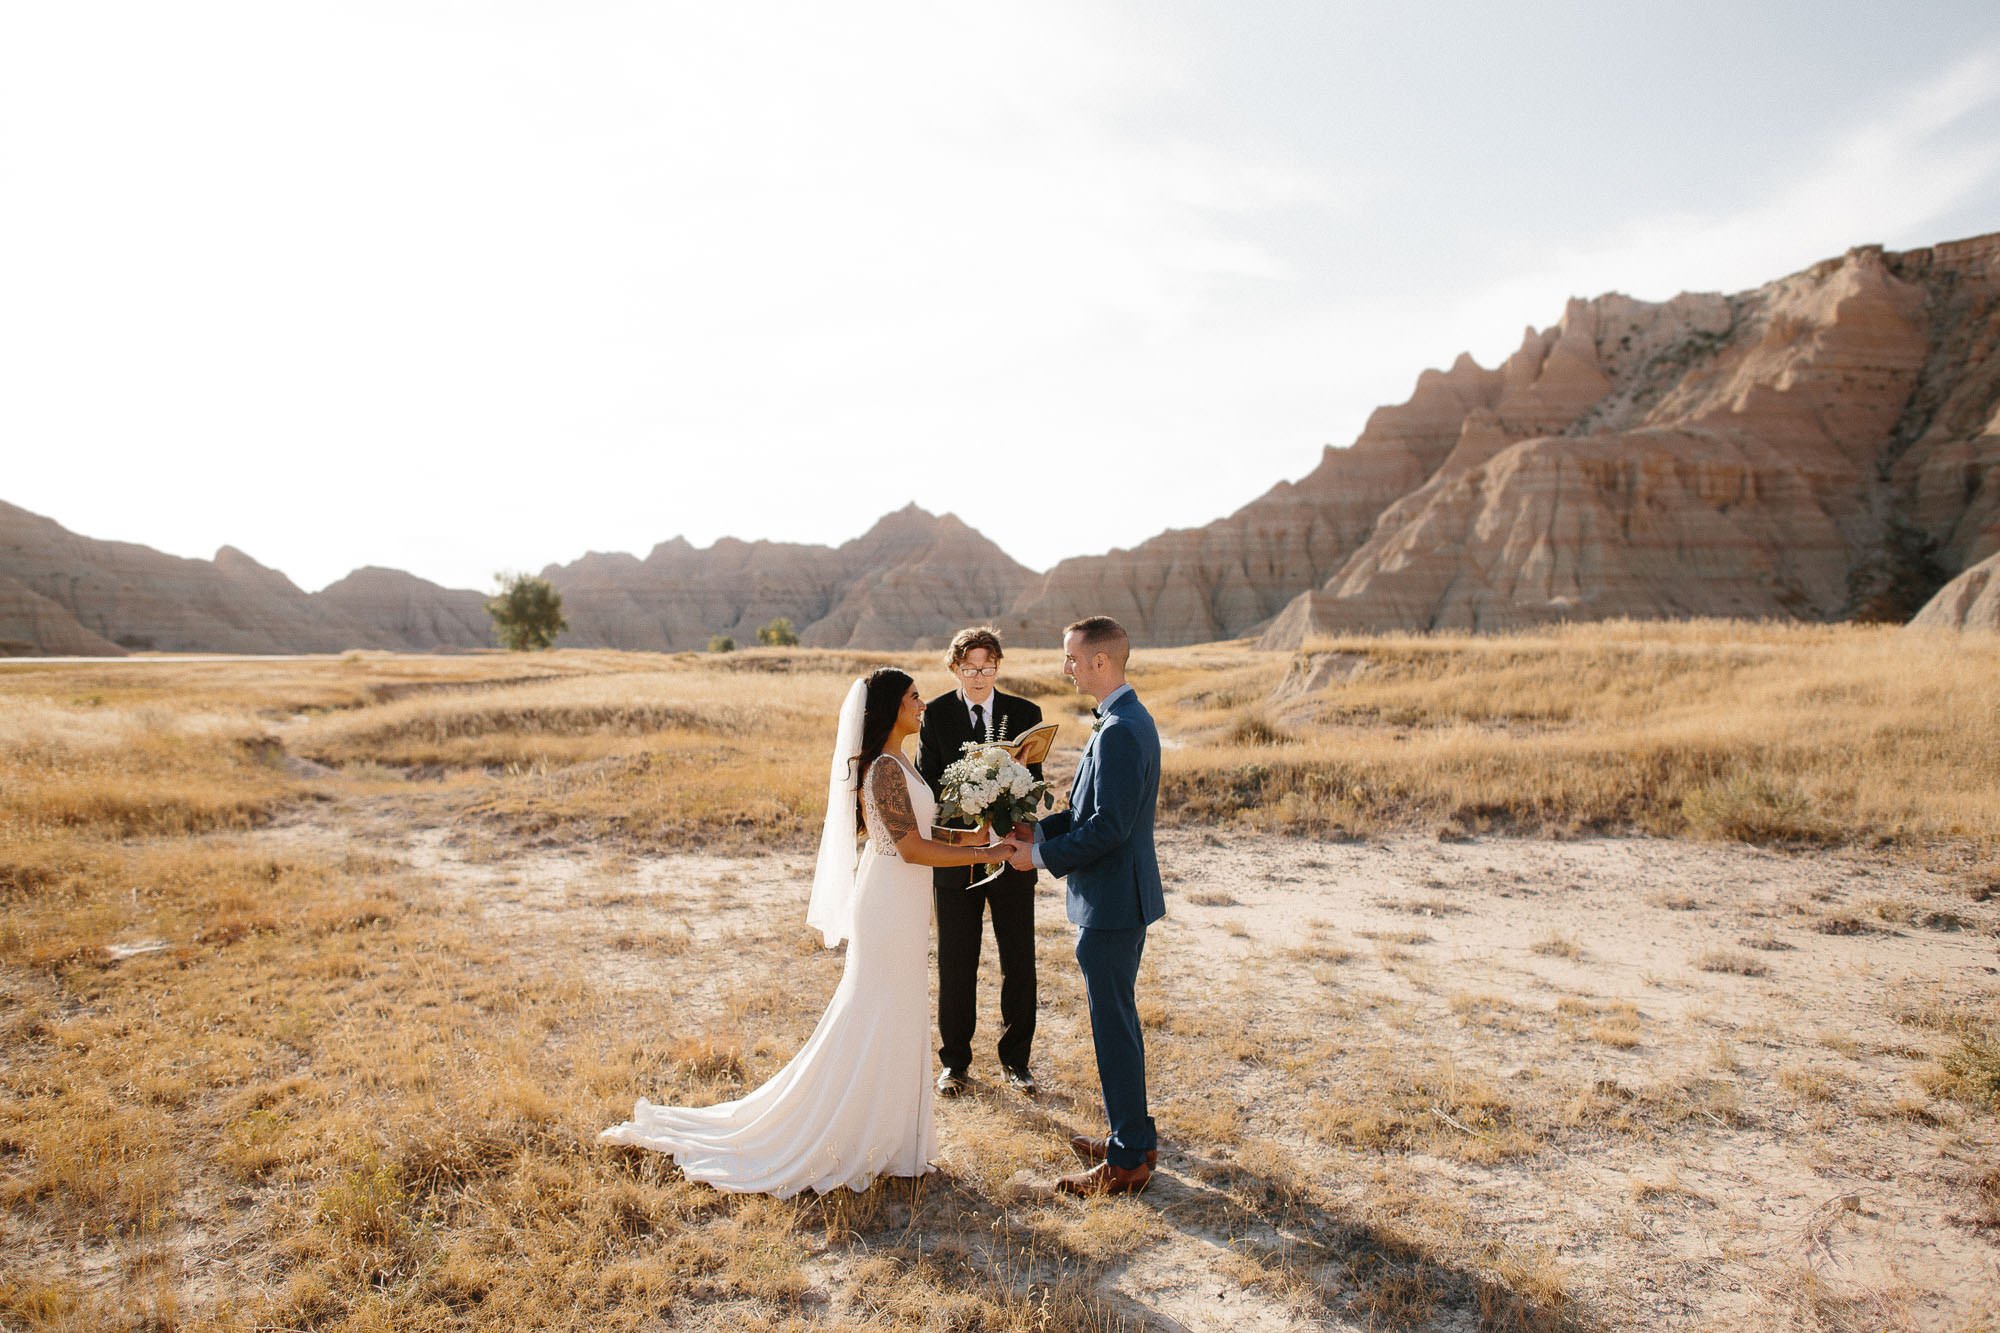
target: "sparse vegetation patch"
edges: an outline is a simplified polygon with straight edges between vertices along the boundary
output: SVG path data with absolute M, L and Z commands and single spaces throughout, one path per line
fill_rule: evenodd
M 1897 961 L 1992 939 L 1993 820 L 1991 755 L 1915 712 L 1925 698 L 1986 707 L 1992 678 L 1876 633 L 1619 626 L 1490 640 L 1343 640 L 1356 668 L 1277 700 L 1287 661 L 1225 646 L 1142 654 L 1138 683 L 1170 738 L 1163 808 L 1176 884 L 1140 984 L 1166 1159 L 1142 1199 L 1078 1206 L 1039 1188 L 1068 1162 L 1067 1134 L 1099 1130 L 1085 1014 L 1054 885 L 1039 906 L 1041 1102 L 982 1081 L 945 1111 L 938 1174 L 785 1203 L 692 1187 L 662 1158 L 593 1144 L 633 1099 L 711 1103 L 763 1082 L 807 1039 L 841 964 L 799 920 L 823 792 L 827 723 L 851 675 L 891 656 L 769 647 L 667 656 L 553 650 L 520 656 L 0 666 L 0 1324 L 27 1329 L 902 1328 L 1032 1329 L 1437 1324 L 1524 1328 L 1644 1326 L 1649 1291 L 1679 1290 L 1695 1323 L 1739 1309 L 1746 1282 L 1773 1308 L 1795 1296 L 1740 1253 L 1825 1232 L 1973 1327 L 1982 1314 L 1950 1281 L 2000 1229 L 1989 1160 L 2000 1128 L 2000 1008 L 1980 977 Z M 1049 652 L 1010 651 L 1008 678 L 1066 726 L 1050 775 L 1065 785 L 1089 722 Z M 1593 871 L 1617 859 L 1588 830 L 1682 836 L 1655 864 L 1722 859 L 1608 898 Z M 1885 1309 L 1866 1282 L 1831 1270 L 1806 1315 Z M 1759 1198 L 1816 1190 L 1777 1240 Z M 1816 857 L 1852 858 L 1851 870 L 1772 888 Z M 1811 1207 L 1860 1190 L 1870 1212 L 1820 1219 Z M 1790 1007 L 1817 985 L 1841 1000 L 1799 1022 Z M 1910 1216 L 1953 1218 L 1902 1249 Z M 1729 784 L 1762 767 L 1769 791 Z

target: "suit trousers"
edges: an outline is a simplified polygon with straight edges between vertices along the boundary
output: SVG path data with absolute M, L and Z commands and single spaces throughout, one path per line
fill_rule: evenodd
M 1145 926 L 1128 929 L 1079 928 L 1075 953 L 1084 978 L 1094 1046 L 1109 1130 L 1107 1161 L 1127 1170 L 1143 1164 L 1145 1153 L 1158 1147 L 1154 1119 L 1148 1114 L 1143 1038 L 1135 997 L 1136 979 L 1145 943 Z
M 970 1067 L 977 1016 L 977 981 L 986 914 L 990 911 L 1002 974 L 1000 1002 L 1001 1026 L 996 1052 L 1003 1067 L 1027 1068 L 1036 1024 L 1037 994 L 1033 912 L 1035 877 L 1010 870 L 993 883 L 976 889 L 961 887 L 977 876 L 970 868 L 962 872 L 937 872 L 936 879 L 950 878 L 950 886 L 934 886 L 938 949 L 940 1062 L 947 1068 L 964 1071 Z

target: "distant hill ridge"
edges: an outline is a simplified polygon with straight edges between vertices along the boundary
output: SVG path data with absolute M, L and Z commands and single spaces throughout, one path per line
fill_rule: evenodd
M 1489 371 L 1463 355 L 1447 371 L 1425 370 L 1408 402 L 1378 409 L 1351 447 L 1326 449 L 1314 471 L 1203 527 L 1165 532 L 1131 549 L 1067 560 L 1038 576 L 954 516 L 906 506 L 840 547 L 726 538 L 702 549 L 676 537 L 641 557 L 595 553 L 541 571 L 562 593 L 571 628 L 562 644 L 666 651 L 703 648 L 715 633 L 754 643 L 755 628 L 783 615 L 813 646 L 896 649 L 936 646 L 963 624 L 992 620 L 1016 642 L 1049 643 L 1068 620 L 1097 611 L 1119 616 L 1142 644 L 1180 644 L 1254 635 L 1267 647 L 1292 647 L 1311 634 L 1369 630 L 1505 629 L 1563 620 L 1711 615 L 1830 621 L 1921 617 L 1924 624 L 1990 625 L 2000 543 L 2000 233 L 1899 253 L 1867 245 L 1745 293 L 1684 295 L 1656 304 L 1614 294 L 1572 301 L 1555 327 L 1527 331 L 1517 352 Z M 79 536 L 46 518 L 0 502 L 0 654 L 114 654 L 136 650 L 268 653 L 372 648 L 447 652 L 491 645 L 484 595 L 369 566 L 312 595 L 231 546 L 206 562 Z
M 940 644 L 964 624 L 991 617 L 1017 597 L 1034 575 L 953 515 L 935 516 L 913 505 L 882 518 L 864 535 L 837 547 L 728 539 L 700 549 L 676 537 L 645 557 L 596 553 L 541 571 L 562 591 L 569 628 L 563 645 L 667 651 L 704 648 L 715 633 L 752 645 L 757 628 L 778 617 L 789 618 L 810 646 L 901 647 Z M 483 592 L 449 589 L 401 571 L 367 566 L 314 594 L 230 546 L 208 561 L 166 555 L 143 546 L 80 537 L 46 518 L 0 501 L 0 654 L 118 655 L 132 651 L 288 653 L 370 648 L 406 651 L 462 651 L 494 644 Z
M 1166 533 L 1130 550 L 1060 563 L 1010 614 L 1010 622 L 1045 637 L 1075 605 L 1102 607 L 1157 644 L 1257 635 L 1267 647 L 1293 646 L 1309 634 L 1352 631 L 1509 628 L 1561 620 L 1712 615 L 1810 620 L 1908 619 L 1945 581 L 2000 550 L 2000 234 L 1896 254 L 1865 246 L 1749 292 L 1643 302 L 1615 294 L 1571 302 L 1556 327 L 1527 333 L 1519 350 L 1491 371 L 1462 356 L 1448 371 L 1425 371 L 1407 403 L 1377 410 L 1351 448 L 1326 450 L 1318 469 L 1206 527 Z

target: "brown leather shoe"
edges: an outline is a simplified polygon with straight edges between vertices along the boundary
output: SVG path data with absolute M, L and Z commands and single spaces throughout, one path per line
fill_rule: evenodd
M 1079 1159 L 1092 1164 L 1107 1161 L 1108 1136 L 1092 1137 L 1077 1134 L 1071 1138 L 1070 1144 Z M 1146 1167 L 1150 1170 L 1157 1166 L 1158 1150 L 1148 1150 L 1145 1156 Z
M 1118 1167 L 1108 1162 L 1101 1162 L 1086 1172 L 1060 1178 L 1055 1187 L 1060 1192 L 1082 1196 L 1141 1193 L 1147 1186 L 1152 1174 L 1151 1168 L 1144 1166 L 1128 1169 Z

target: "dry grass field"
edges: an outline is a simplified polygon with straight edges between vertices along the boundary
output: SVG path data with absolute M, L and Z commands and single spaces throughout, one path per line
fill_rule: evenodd
M 2000 1313 L 2000 639 L 1922 638 L 1883 629 L 1609 625 L 1524 636 L 1352 638 L 1273 655 L 1227 645 L 1140 654 L 1134 676 L 1167 738 L 1163 848 L 1170 900 L 1140 980 L 1164 1159 L 1146 1196 L 1084 1204 L 1049 1195 L 1072 1131 L 1101 1129 L 1081 993 L 1056 885 L 1043 884 L 1038 1102 L 989 1084 L 939 1109 L 940 1169 L 923 1180 L 781 1202 L 691 1186 L 662 1159 L 593 1142 L 633 1101 L 725 1099 L 769 1076 L 807 1035 L 841 968 L 801 920 L 832 716 L 849 677 L 881 661 L 915 667 L 928 693 L 947 688 L 941 666 L 920 656 L 761 650 L 721 656 L 605 653 L 0 665 L 0 1327 L 31 1329 L 1255 1329 L 1992 1328 Z M 1064 780 L 1088 728 L 1051 652 L 1016 651 L 1003 682 L 1068 723 L 1053 769 Z

